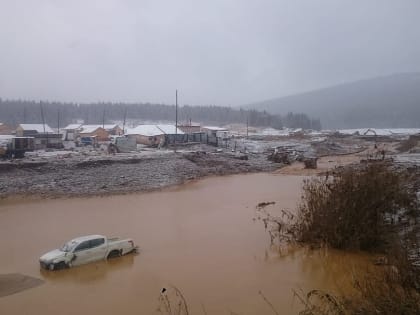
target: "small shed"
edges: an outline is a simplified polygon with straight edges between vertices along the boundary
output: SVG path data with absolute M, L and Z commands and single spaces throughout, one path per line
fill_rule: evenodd
M 34 137 L 34 146 L 36 150 L 50 148 L 63 148 L 62 137 L 61 135 L 57 133 L 51 128 L 46 124 L 19 124 L 16 130 L 16 136 L 21 137 Z
M 20 137 L 29 136 L 39 135 L 44 134 L 51 134 L 55 133 L 53 129 L 51 128 L 46 124 L 19 124 L 17 128 L 16 129 L 16 135 Z
M 202 130 L 206 136 L 205 139 L 206 143 L 209 144 L 217 146 L 222 145 L 227 145 L 227 141 L 229 140 L 228 133 L 228 129 L 220 127 L 208 126 L 204 127 L 202 127 Z
M 207 135 L 216 137 L 221 138 L 227 138 L 228 136 L 228 129 L 222 127 L 206 126 L 204 127 L 202 127 L 202 129 Z
M 82 124 L 70 124 L 64 128 L 62 128 L 63 134 L 63 139 L 67 141 L 74 141 L 76 140 L 78 135 L 82 128 Z

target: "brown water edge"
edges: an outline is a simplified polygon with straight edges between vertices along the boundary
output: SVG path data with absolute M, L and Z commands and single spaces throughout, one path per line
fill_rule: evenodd
M 366 154 L 362 152 L 357 154 L 332 155 L 320 157 L 317 162 L 317 169 L 306 169 L 303 162 L 294 162 L 290 165 L 279 169 L 274 172 L 280 174 L 289 175 L 312 176 L 322 174 L 335 168 L 344 166 L 355 163 L 359 163 L 364 158 L 366 158 Z
M 260 289 L 282 314 L 296 314 L 300 305 L 293 297 L 292 289 L 336 289 L 348 286 L 351 268 L 358 264 L 365 264 L 369 258 L 358 254 L 330 251 L 326 253 L 296 249 L 283 256 L 269 246 L 269 237 L 260 221 L 254 220 L 256 204 L 263 201 L 276 201 L 275 207 L 293 210 L 299 199 L 303 177 L 261 173 L 208 178 L 160 191 L 135 195 L 12 202 L 3 201 L 0 207 L 0 273 L 21 273 L 46 280 L 42 286 L 0 299 L 0 314 L 156 314 L 160 289 L 169 284 L 177 286 L 183 293 L 189 303 L 191 314 L 203 314 L 201 303 L 209 314 L 229 314 L 229 310 L 239 314 L 272 314 L 269 307 L 257 293 Z M 44 272 L 39 270 L 37 258 L 45 252 L 76 236 L 94 233 L 115 236 L 132 237 L 142 249 L 139 255 L 130 255 L 107 262 L 102 262 L 56 272 Z

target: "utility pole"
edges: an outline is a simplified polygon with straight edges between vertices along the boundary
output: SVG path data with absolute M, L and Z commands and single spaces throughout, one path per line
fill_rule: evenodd
M 43 131 L 45 135 L 45 122 L 42 103 L 40 100 L 40 105 L 41 117 L 43 125 Z
M 246 127 L 246 137 L 248 140 L 249 126 L 249 118 L 247 114 Z
M 178 92 L 176 89 L 176 105 L 175 103 L 176 107 L 176 111 L 175 124 L 175 139 L 174 143 L 175 147 L 175 153 L 176 151 L 177 135 L 178 118 Z
M 44 135 L 46 135 L 46 148 L 48 148 L 48 132 L 46 132 L 45 125 L 45 121 L 43 109 L 42 103 L 40 100 L 41 119 L 42 117 L 43 129 Z
M 123 135 L 125 134 L 125 130 L 126 118 L 127 112 L 127 108 L 126 106 L 124 112 L 123 127 Z
M 102 122 L 102 128 L 105 129 L 104 127 L 105 123 L 105 113 L 106 105 L 104 105 L 103 113 Z
M 86 111 L 86 122 L 83 118 L 83 124 L 87 124 L 85 125 L 89 124 L 89 107 L 85 107 Z M 80 107 L 80 104 L 79 105 Z
M 60 131 L 60 112 L 59 108 L 57 114 L 57 118 L 58 132 L 57 132 L 59 135 Z

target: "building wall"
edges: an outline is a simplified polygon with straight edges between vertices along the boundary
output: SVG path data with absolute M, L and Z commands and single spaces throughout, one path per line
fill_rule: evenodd
M 76 141 L 78 137 L 81 130 L 80 128 L 76 129 L 63 129 L 62 132 L 65 135 L 64 140 L 69 141 Z
M 109 134 L 112 135 L 122 135 L 123 131 L 122 133 L 122 128 L 121 128 L 118 126 L 109 131 Z
M 79 133 L 79 136 L 82 137 L 89 137 L 96 136 L 99 142 L 100 141 L 105 141 L 109 140 L 109 134 L 106 130 L 102 128 L 99 128 L 94 131 L 90 133 L 82 133 L 84 132 Z
M 165 141 L 165 136 L 163 135 L 152 136 L 138 135 L 131 135 L 128 137 L 135 137 L 136 141 L 137 144 L 141 144 L 151 146 L 156 146 Z
M 197 126 L 183 125 L 179 125 L 178 128 L 185 133 L 197 133 L 201 132 L 201 126 Z
M 30 137 L 42 134 L 44 134 L 43 132 L 41 133 L 40 133 L 36 130 L 25 130 L 19 125 L 16 129 L 16 136 L 25 137 Z M 46 134 L 48 133 L 44 133 Z
M 67 130 L 63 131 L 65 132 L 65 140 L 68 141 L 75 141 L 77 137 L 77 134 L 75 130 Z
M 54 148 L 58 149 L 63 148 L 63 145 L 61 135 L 55 134 L 37 134 L 39 135 L 35 135 L 34 142 L 34 146 L 36 151 L 37 150 L 49 148 Z
M 16 130 L 16 135 L 22 137 L 24 133 L 24 131 L 22 127 L 20 126 L 18 126 Z

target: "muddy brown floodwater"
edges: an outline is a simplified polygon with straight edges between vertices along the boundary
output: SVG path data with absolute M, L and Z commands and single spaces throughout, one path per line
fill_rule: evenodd
M 3 201 L 0 207 L 0 274 L 18 273 L 42 279 L 45 283 L 38 287 L 0 298 L 0 314 L 110 314 L 156 314 L 160 289 L 168 285 L 174 285 L 182 291 L 188 302 L 191 314 L 203 314 L 203 305 L 207 314 L 272 314 L 271 309 L 259 294 L 260 289 L 281 315 L 297 313 L 300 307 L 291 290 L 327 289 L 336 290 L 349 284 L 349 271 L 354 264 L 364 262 L 365 258 L 358 254 L 331 252 L 325 253 L 295 250 L 286 255 L 279 255 L 277 251 L 270 247 L 270 239 L 261 222 L 255 219 L 255 206 L 261 201 L 276 201 L 275 207 L 294 209 L 299 199 L 303 177 L 277 174 L 252 174 L 208 178 L 158 192 L 121 196 L 28 201 Z M 45 252 L 59 246 L 66 240 L 85 234 L 100 234 L 133 238 L 142 250 L 138 254 L 55 272 L 40 271 L 37 258 Z

